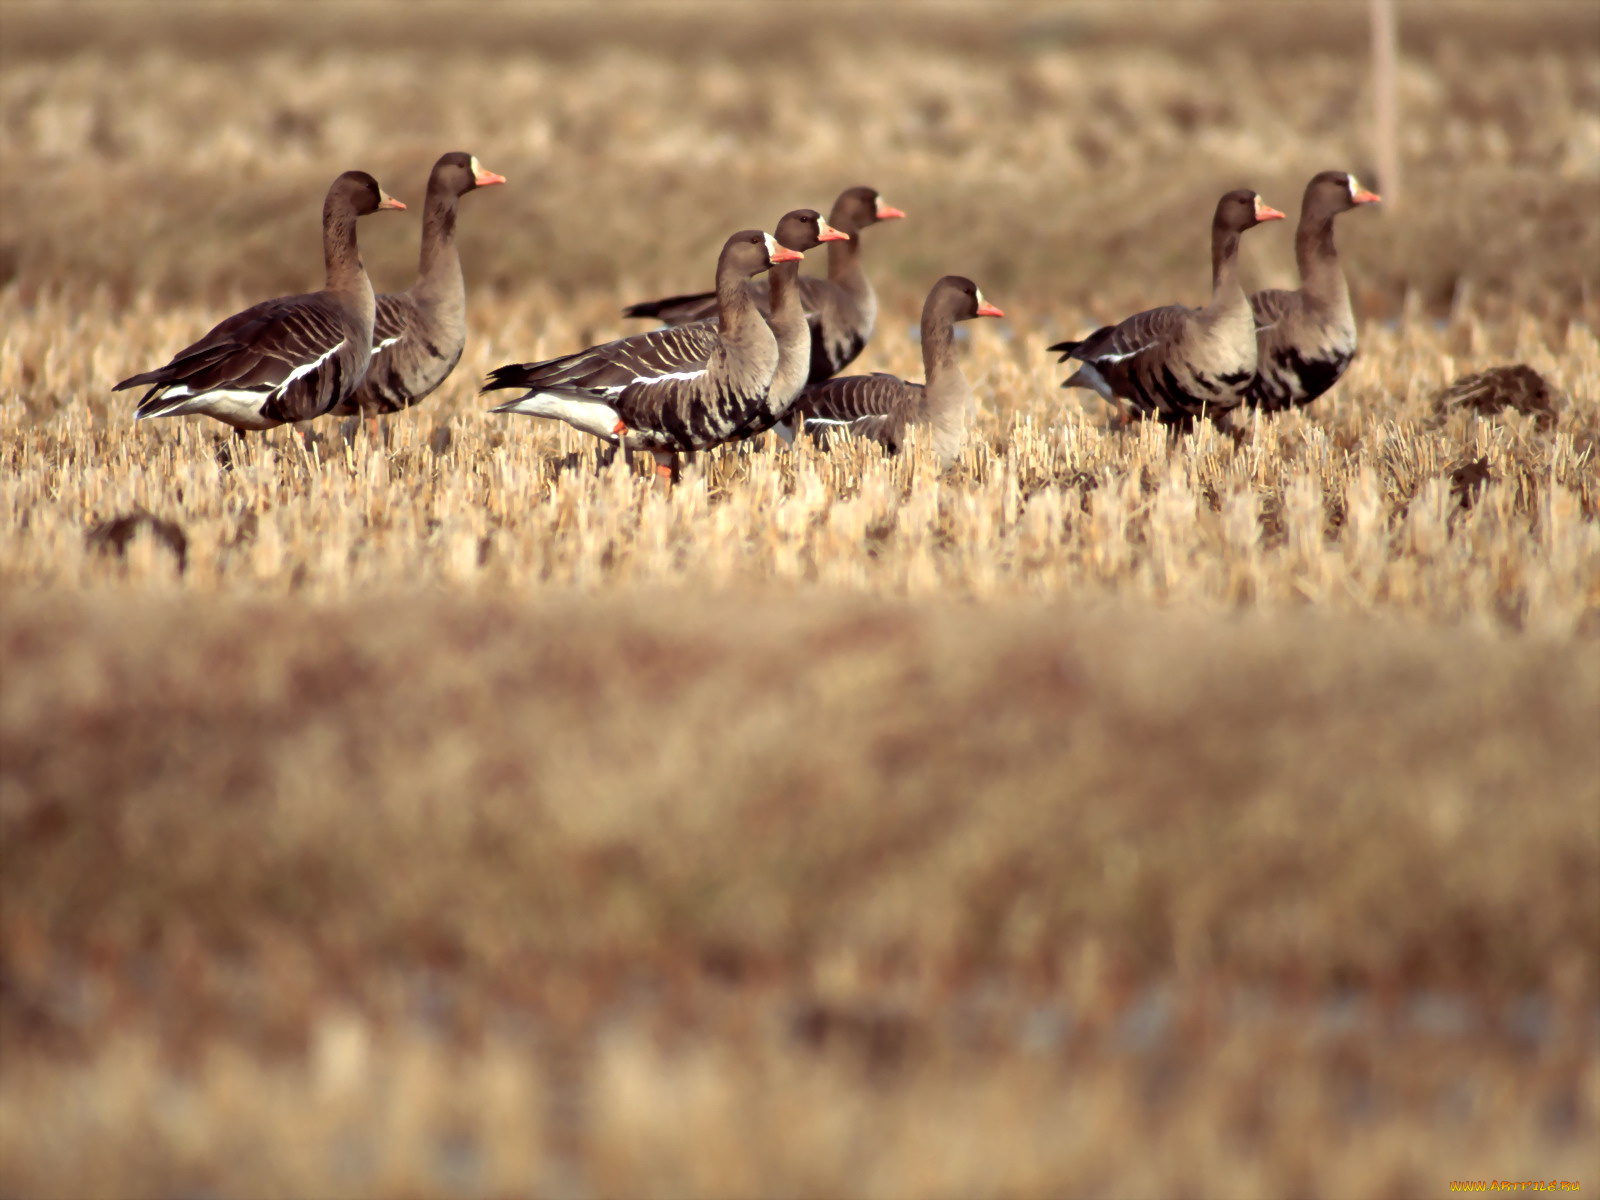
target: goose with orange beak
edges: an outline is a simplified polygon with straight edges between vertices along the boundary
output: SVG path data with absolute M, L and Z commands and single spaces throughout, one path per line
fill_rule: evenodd
M 435 391 L 450 375 L 463 354 L 466 333 L 464 277 L 456 241 L 457 206 L 461 197 L 476 189 L 506 183 L 505 177 L 482 167 L 475 155 L 454 151 L 439 158 L 431 170 L 424 204 L 419 272 L 409 290 L 377 296 L 371 364 L 357 392 L 333 410 L 335 415 L 362 414 L 376 436 L 378 416 L 408 409 Z
M 976 408 L 974 396 L 962 370 L 954 339 L 954 323 L 981 317 L 1004 317 L 1003 311 L 987 300 L 972 280 L 959 276 L 944 276 L 932 287 L 921 316 L 921 341 L 926 383 L 918 384 L 886 374 L 840 377 L 807 387 L 796 404 L 808 431 L 815 433 L 847 432 L 878 441 L 891 453 L 898 453 L 911 431 L 930 445 L 945 467 L 955 462 L 963 446 Z
M 267 300 L 225 319 L 163 366 L 122 380 L 113 390 L 147 386 L 135 419 L 204 414 L 240 430 L 261 430 L 320 417 L 353 394 L 370 362 L 376 300 L 359 252 L 356 229 L 358 218 L 381 211 L 405 209 L 405 204 L 387 195 L 369 173 L 349 170 L 336 179 L 324 198 L 322 226 L 326 286 L 320 291 Z
M 1048 349 L 1082 364 L 1062 386 L 1092 389 L 1120 411 L 1122 425 L 1138 418 L 1185 426 L 1200 416 L 1216 418 L 1242 404 L 1258 366 L 1254 317 L 1238 277 L 1237 255 L 1241 233 L 1263 222 L 1284 219 L 1284 214 L 1268 205 L 1253 191 L 1242 189 L 1225 194 L 1216 205 L 1211 232 L 1213 287 L 1211 302 L 1201 308 L 1171 305 L 1142 312 L 1078 340 L 1057 343 Z
M 877 309 L 876 296 L 862 266 L 862 232 L 875 223 L 905 218 L 907 213 L 887 203 L 875 188 L 860 185 L 841 192 L 829 213 L 826 223 L 847 236 L 829 243 L 827 278 L 804 277 L 799 280 L 800 297 L 811 327 L 811 363 L 806 382 L 815 383 L 835 375 L 857 357 L 874 332 Z M 624 309 L 624 316 L 653 318 L 674 327 L 716 317 L 716 299 L 713 293 L 697 293 L 636 304 Z M 758 281 L 751 289 L 764 312 L 772 312 L 768 288 Z
M 728 440 L 759 417 L 780 366 L 777 338 L 750 295 L 749 280 L 775 266 L 801 260 L 802 252 L 783 247 L 771 234 L 749 229 L 729 237 L 719 257 L 716 275 L 718 322 L 662 329 L 617 340 L 549 361 L 505 365 L 491 372 L 483 391 L 518 387 L 525 393 L 491 411 L 558 419 L 609 443 L 651 451 L 661 475 L 676 478 L 678 453 L 705 449 Z
M 731 441 L 754 436 L 766 431 L 785 416 L 806 384 L 811 370 L 813 334 L 811 320 L 802 301 L 798 259 L 775 265 L 767 275 L 768 320 L 779 347 L 779 364 L 766 398 L 752 420 L 735 432 Z M 850 241 L 850 235 L 832 226 L 814 210 L 804 209 L 786 213 L 775 229 L 775 239 L 787 249 L 801 254 L 822 244 Z
M 1306 188 L 1294 244 L 1301 285 L 1297 290 L 1263 290 L 1250 295 L 1258 333 L 1258 370 L 1245 402 L 1268 412 L 1309 404 L 1335 385 L 1357 353 L 1357 331 L 1349 290 L 1334 243 L 1333 223 L 1340 214 L 1381 201 L 1381 196 L 1362 187 L 1352 174 L 1327 170 L 1314 177 Z

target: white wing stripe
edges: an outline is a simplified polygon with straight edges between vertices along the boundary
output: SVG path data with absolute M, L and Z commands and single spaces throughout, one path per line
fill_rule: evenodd
M 310 362 L 302 364 L 291 371 L 287 377 L 272 390 L 272 395 L 281 395 L 295 379 L 313 372 L 345 345 L 345 338 L 341 340 L 316 359 Z
M 632 382 L 633 384 L 651 385 L 672 380 L 688 380 L 698 378 L 706 373 L 705 369 L 690 372 L 680 372 L 670 373 L 654 376 L 636 376 Z
M 1152 342 L 1140 346 L 1132 350 L 1120 353 L 1112 353 L 1097 355 L 1092 361 L 1099 363 L 1111 363 L 1121 361 L 1135 356 L 1148 349 L 1156 343 Z

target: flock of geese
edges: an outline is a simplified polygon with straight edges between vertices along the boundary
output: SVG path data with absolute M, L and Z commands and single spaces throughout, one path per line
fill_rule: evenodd
M 958 455 L 976 404 L 955 350 L 955 322 L 1005 315 L 965 276 L 945 275 L 929 291 L 920 320 L 925 383 L 883 374 L 839 376 L 872 337 L 878 304 L 861 262 L 861 234 L 874 223 L 905 217 L 870 187 L 848 188 L 826 218 L 807 208 L 785 214 L 772 234 L 750 229 L 729 236 L 718 258 L 713 290 L 631 305 L 623 315 L 655 319 L 663 326 L 546 361 L 510 364 L 493 369 L 483 390 L 514 389 L 522 394 L 491 410 L 561 420 L 615 447 L 651 452 L 661 475 L 676 479 L 678 456 L 773 430 L 788 441 L 799 431 L 847 430 L 897 451 L 913 427 L 946 464 Z M 114 390 L 146 386 L 136 418 L 204 414 L 241 430 L 261 430 L 331 414 L 376 417 L 412 407 L 440 386 L 460 361 L 465 339 L 465 286 L 455 235 L 459 199 L 471 190 L 507 182 L 466 153 L 441 156 L 427 181 L 418 277 L 407 291 L 375 295 L 357 248 L 356 219 L 382 210 L 406 208 L 363 171 L 345 172 L 329 188 L 322 211 L 326 286 L 318 292 L 266 300 L 224 320 L 165 365 L 121 381 Z M 1062 386 L 1092 389 L 1113 406 L 1123 424 L 1143 418 L 1181 426 L 1247 405 L 1271 411 L 1307 404 L 1334 386 L 1355 354 L 1357 330 L 1334 244 L 1333 219 L 1342 212 L 1380 200 L 1345 172 L 1315 175 L 1306 189 L 1295 242 L 1302 287 L 1245 294 L 1238 279 L 1237 250 L 1242 232 L 1285 215 L 1248 190 L 1229 191 L 1217 204 L 1211 227 L 1213 295 L 1203 308 L 1168 304 L 1049 348 L 1080 364 Z M 806 251 L 827 244 L 827 277 L 801 277 L 797 271 Z

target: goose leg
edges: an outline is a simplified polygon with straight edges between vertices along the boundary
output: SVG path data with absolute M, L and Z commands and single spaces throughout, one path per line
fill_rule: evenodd
M 217 440 L 214 455 L 219 467 L 224 471 L 230 471 L 241 462 L 248 440 L 248 436 L 243 428 L 233 427 L 230 432 Z
M 626 438 L 629 431 L 625 423 L 619 419 L 615 424 L 612 431 L 617 440 L 613 448 L 614 459 L 618 465 L 619 469 L 625 473 L 631 468 L 630 456 L 626 442 Z
M 680 466 L 678 456 L 670 451 L 655 450 L 651 452 L 655 462 L 655 471 L 658 483 L 668 488 L 676 484 L 680 478 Z
M 308 472 L 312 472 L 314 468 L 314 459 L 312 433 L 308 423 L 291 426 L 291 439 L 301 452 L 302 458 Z

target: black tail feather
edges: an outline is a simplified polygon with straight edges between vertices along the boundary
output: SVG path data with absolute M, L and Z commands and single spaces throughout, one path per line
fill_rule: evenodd
M 1095 345 L 1104 337 L 1113 333 L 1116 327 L 1112 326 L 1103 326 L 1082 339 L 1074 341 L 1061 341 L 1047 348 L 1048 352 L 1059 352 L 1061 356 L 1057 362 L 1064 362 L 1072 358 L 1077 358 L 1083 361 L 1087 361 L 1080 352 L 1086 345 L 1091 347 L 1091 354 L 1095 354 Z
M 145 385 L 154 385 L 159 386 L 171 381 L 171 372 L 169 366 L 137 374 L 114 385 L 111 391 L 118 391 Z
M 657 300 L 635 303 L 622 309 L 622 316 L 630 318 L 648 318 L 668 321 L 675 315 L 682 317 L 683 313 L 674 314 L 673 309 L 697 308 L 716 298 L 714 292 L 687 294 L 668 297 Z
M 528 387 L 527 378 L 528 369 L 538 364 L 516 363 L 497 367 L 488 374 L 485 384 L 480 388 L 480 394 L 494 390 Z

